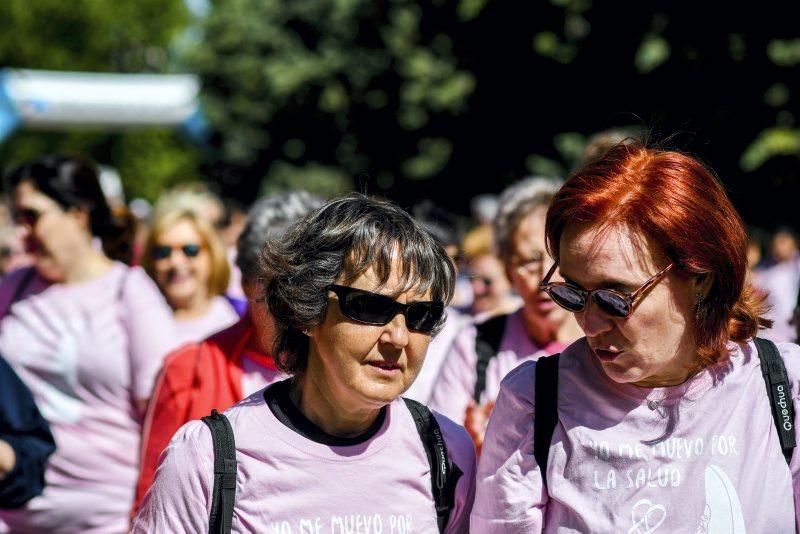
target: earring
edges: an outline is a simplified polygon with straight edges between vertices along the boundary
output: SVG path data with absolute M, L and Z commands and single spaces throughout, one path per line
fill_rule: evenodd
M 699 303 L 702 299 L 703 296 L 702 293 L 698 292 L 696 294 L 695 292 L 695 297 L 696 303 L 700 304 Z

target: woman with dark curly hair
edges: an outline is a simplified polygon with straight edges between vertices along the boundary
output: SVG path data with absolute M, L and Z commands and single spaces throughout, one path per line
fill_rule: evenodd
M 31 391 L 54 436 L 57 448 L 47 463 L 44 492 L 19 509 L 0 511 L 0 531 L 24 532 L 72 533 L 125 532 L 137 473 L 143 413 L 164 356 L 174 345 L 173 321 L 168 307 L 156 286 L 141 268 L 127 266 L 112 255 L 131 249 L 124 243 L 129 229 L 112 214 L 101 189 L 96 168 L 89 162 L 73 156 L 54 155 L 20 166 L 7 175 L 5 185 L 13 201 L 12 213 L 35 264 L 7 275 L 0 286 L 0 351 Z
M 273 385 L 240 402 L 224 414 L 235 437 L 236 484 L 234 504 L 215 478 L 215 450 L 220 444 L 202 422 L 189 422 L 172 439 L 134 524 L 134 532 L 206 532 L 218 522 L 229 524 L 218 531 L 341 532 L 347 531 L 400 532 L 466 532 L 473 493 L 474 449 L 464 429 L 417 403 L 400 399 L 420 371 L 430 339 L 442 325 L 444 309 L 452 297 L 456 270 L 442 247 L 396 205 L 355 195 L 329 202 L 289 230 L 281 242 L 269 241 L 263 255 L 266 301 L 275 322 L 274 356 L 291 378 Z
M 555 261 L 540 286 L 557 304 L 573 313 L 585 335 L 560 354 L 521 365 L 503 380 L 482 451 L 471 533 L 568 532 L 692 532 L 696 533 L 795 532 L 800 502 L 800 454 L 793 450 L 797 438 L 792 413 L 800 401 L 800 348 L 792 344 L 774 344 L 755 336 L 766 324 L 762 303 L 746 282 L 748 238 L 739 217 L 715 175 L 692 156 L 632 143 L 619 145 L 576 172 L 557 193 L 548 210 L 545 230 L 548 248 Z

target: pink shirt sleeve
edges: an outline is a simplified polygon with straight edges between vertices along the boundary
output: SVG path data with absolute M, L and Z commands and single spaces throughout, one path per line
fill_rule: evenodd
M 162 366 L 164 357 L 177 346 L 174 322 L 171 311 L 155 284 L 140 267 L 129 268 L 124 275 L 121 302 L 124 307 L 123 314 L 130 344 L 129 350 L 131 363 L 132 389 L 135 399 L 144 400 L 150 397 L 156 375 Z
M 458 334 L 453 343 L 432 392 L 429 405 L 431 409 L 436 410 L 462 426 L 465 420 L 466 410 L 473 396 L 476 378 L 476 369 L 477 356 L 475 349 L 476 330 L 474 326 L 466 327 Z
M 470 532 L 477 534 L 486 533 L 541 533 L 547 498 L 540 471 L 533 454 L 533 417 L 534 411 L 533 392 L 535 380 L 535 362 L 526 362 L 513 371 L 502 381 L 500 392 L 490 419 L 479 463 L 476 485 L 476 497 L 472 512 Z
M 792 483 L 796 526 L 797 532 L 800 532 L 800 352 L 797 345 L 788 343 L 780 343 L 778 346 L 786 367 L 791 389 L 794 412 L 794 428 L 795 440 L 798 445 L 794 450 L 793 456 L 789 465 L 792 476 Z
M 198 441 L 204 440 L 211 441 L 210 433 L 204 423 L 196 420 L 186 424 L 176 433 L 162 457 L 154 482 L 144 498 L 138 513 L 134 519 L 131 531 L 134 534 L 147 534 L 157 532 L 208 532 L 209 504 L 213 486 L 213 457 L 209 455 L 210 447 L 198 447 Z

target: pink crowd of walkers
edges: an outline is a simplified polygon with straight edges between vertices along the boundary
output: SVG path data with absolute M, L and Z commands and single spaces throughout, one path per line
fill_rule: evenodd
M 164 194 L 146 217 L 137 218 L 105 196 L 94 164 L 76 156 L 53 155 L 18 166 L 4 177 L 9 212 L 0 285 L 0 513 L 0 533 L 267 532 L 527 533 L 532 532 L 791 532 L 800 527 L 800 460 L 794 416 L 800 408 L 800 312 L 800 253 L 790 229 L 778 233 L 767 261 L 711 170 L 689 155 L 628 140 L 595 153 L 565 180 L 527 178 L 509 186 L 494 203 L 482 198 L 483 221 L 462 237 L 458 220 L 427 202 L 407 211 L 390 201 L 354 194 L 326 200 L 294 190 L 257 200 L 238 224 L 225 228 L 225 205 L 207 189 L 183 186 Z

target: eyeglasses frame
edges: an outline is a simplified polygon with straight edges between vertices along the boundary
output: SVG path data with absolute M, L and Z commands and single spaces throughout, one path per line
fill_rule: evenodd
M 402 314 L 406 320 L 406 325 L 409 330 L 425 333 L 432 333 L 436 328 L 436 326 L 429 331 L 419 330 L 408 327 L 408 320 L 407 311 L 411 306 L 421 304 L 440 304 L 443 309 L 442 316 L 444 312 L 444 303 L 440 301 L 417 301 L 406 303 L 400 303 L 386 295 L 358 288 L 336 284 L 329 284 L 325 289 L 336 294 L 338 300 L 341 302 L 343 298 L 339 291 L 347 293 L 354 292 L 366 293 L 382 297 L 394 303 L 395 309 L 389 320 L 384 323 L 366 321 L 352 317 L 346 314 L 344 309 L 340 306 L 340 311 L 348 318 L 359 323 L 377 326 L 383 326 L 391 322 L 398 314 Z M 441 317 L 437 321 L 437 325 L 441 322 Z
M 151 255 L 154 261 L 168 260 L 176 249 L 180 250 L 183 256 L 189 259 L 197 258 L 204 249 L 204 244 L 189 243 L 177 246 L 165 245 L 154 245 L 151 251 Z M 158 255 L 154 252 L 158 249 L 165 249 L 169 247 L 169 253 L 164 256 Z M 197 252 L 194 254 L 187 254 L 186 247 L 197 247 Z
M 626 318 L 632 314 L 635 306 L 640 300 L 647 290 L 656 284 L 674 265 L 674 263 L 669 264 L 651 277 L 632 293 L 628 294 L 615 289 L 605 288 L 598 288 L 590 290 L 579 288 L 565 282 L 549 282 L 560 262 L 555 262 L 550 269 L 540 284 L 539 289 L 550 295 L 549 289 L 553 286 L 564 286 L 580 293 L 586 293 L 584 308 L 576 311 L 570 310 L 560 305 L 556 299 L 552 300 L 563 308 L 573 313 L 581 313 L 585 310 L 586 306 L 595 293 L 599 291 L 606 291 L 620 297 L 628 303 L 628 314 L 624 316 L 617 316 L 603 312 L 613 317 Z

